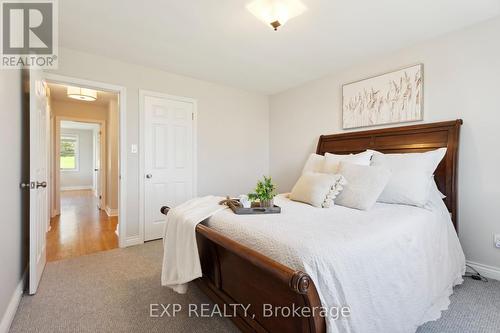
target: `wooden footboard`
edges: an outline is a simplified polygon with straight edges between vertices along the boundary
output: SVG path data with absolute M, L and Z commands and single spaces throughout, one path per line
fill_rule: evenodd
M 203 277 L 196 281 L 197 285 L 218 305 L 241 304 L 246 307 L 251 306 L 245 315 L 244 309 L 239 306 L 236 317 L 231 318 L 238 327 L 244 332 L 326 332 L 325 319 L 319 315 L 321 303 L 313 281 L 308 275 L 300 271 L 296 271 L 236 242 L 208 227 L 200 224 L 196 229 L 198 246 L 203 273 Z M 162 207 L 162 213 L 168 213 L 168 207 Z M 296 309 L 295 315 L 292 313 Z

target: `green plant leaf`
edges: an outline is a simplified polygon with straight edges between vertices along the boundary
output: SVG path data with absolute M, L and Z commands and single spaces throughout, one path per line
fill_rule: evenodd
M 259 200 L 262 201 L 268 200 L 272 200 L 276 194 L 276 187 L 274 183 L 273 185 L 272 178 L 270 177 L 263 176 L 263 179 L 258 181 L 255 190 L 255 192 L 253 193 L 248 194 L 250 200 L 253 201 Z

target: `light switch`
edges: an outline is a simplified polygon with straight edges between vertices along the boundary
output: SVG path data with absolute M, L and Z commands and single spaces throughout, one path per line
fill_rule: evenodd
M 132 144 L 131 147 L 131 153 L 136 154 L 138 152 L 138 148 L 137 144 Z
M 500 249 L 500 234 L 495 234 L 494 237 L 494 241 L 495 247 Z

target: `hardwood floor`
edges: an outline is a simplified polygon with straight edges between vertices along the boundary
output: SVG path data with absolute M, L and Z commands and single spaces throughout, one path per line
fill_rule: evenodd
M 61 215 L 54 217 L 51 221 L 51 229 L 47 234 L 47 261 L 54 261 L 88 254 L 100 251 L 113 249 L 118 247 L 118 238 L 115 232 L 118 222 L 118 217 L 108 217 L 105 211 L 97 209 L 97 198 L 95 198 L 90 190 L 84 191 L 61 191 Z

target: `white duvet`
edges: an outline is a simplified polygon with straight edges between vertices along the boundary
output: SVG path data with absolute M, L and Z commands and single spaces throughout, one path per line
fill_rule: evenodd
M 418 326 L 428 321 L 437 319 L 448 306 L 453 286 L 462 282 L 462 276 L 465 270 L 465 259 L 447 210 L 437 193 L 433 193 L 433 199 L 425 209 L 409 206 L 378 203 L 368 212 L 337 206 L 327 209 L 317 208 L 289 200 L 284 196 L 277 196 L 275 203 L 282 207 L 282 213 L 274 215 L 235 215 L 230 210 L 220 211 L 204 223 L 221 233 L 293 269 L 302 270 L 311 276 L 316 286 L 324 307 L 350 306 L 350 318 L 337 320 L 327 317 L 327 332 L 371 332 L 396 333 L 415 332 Z

